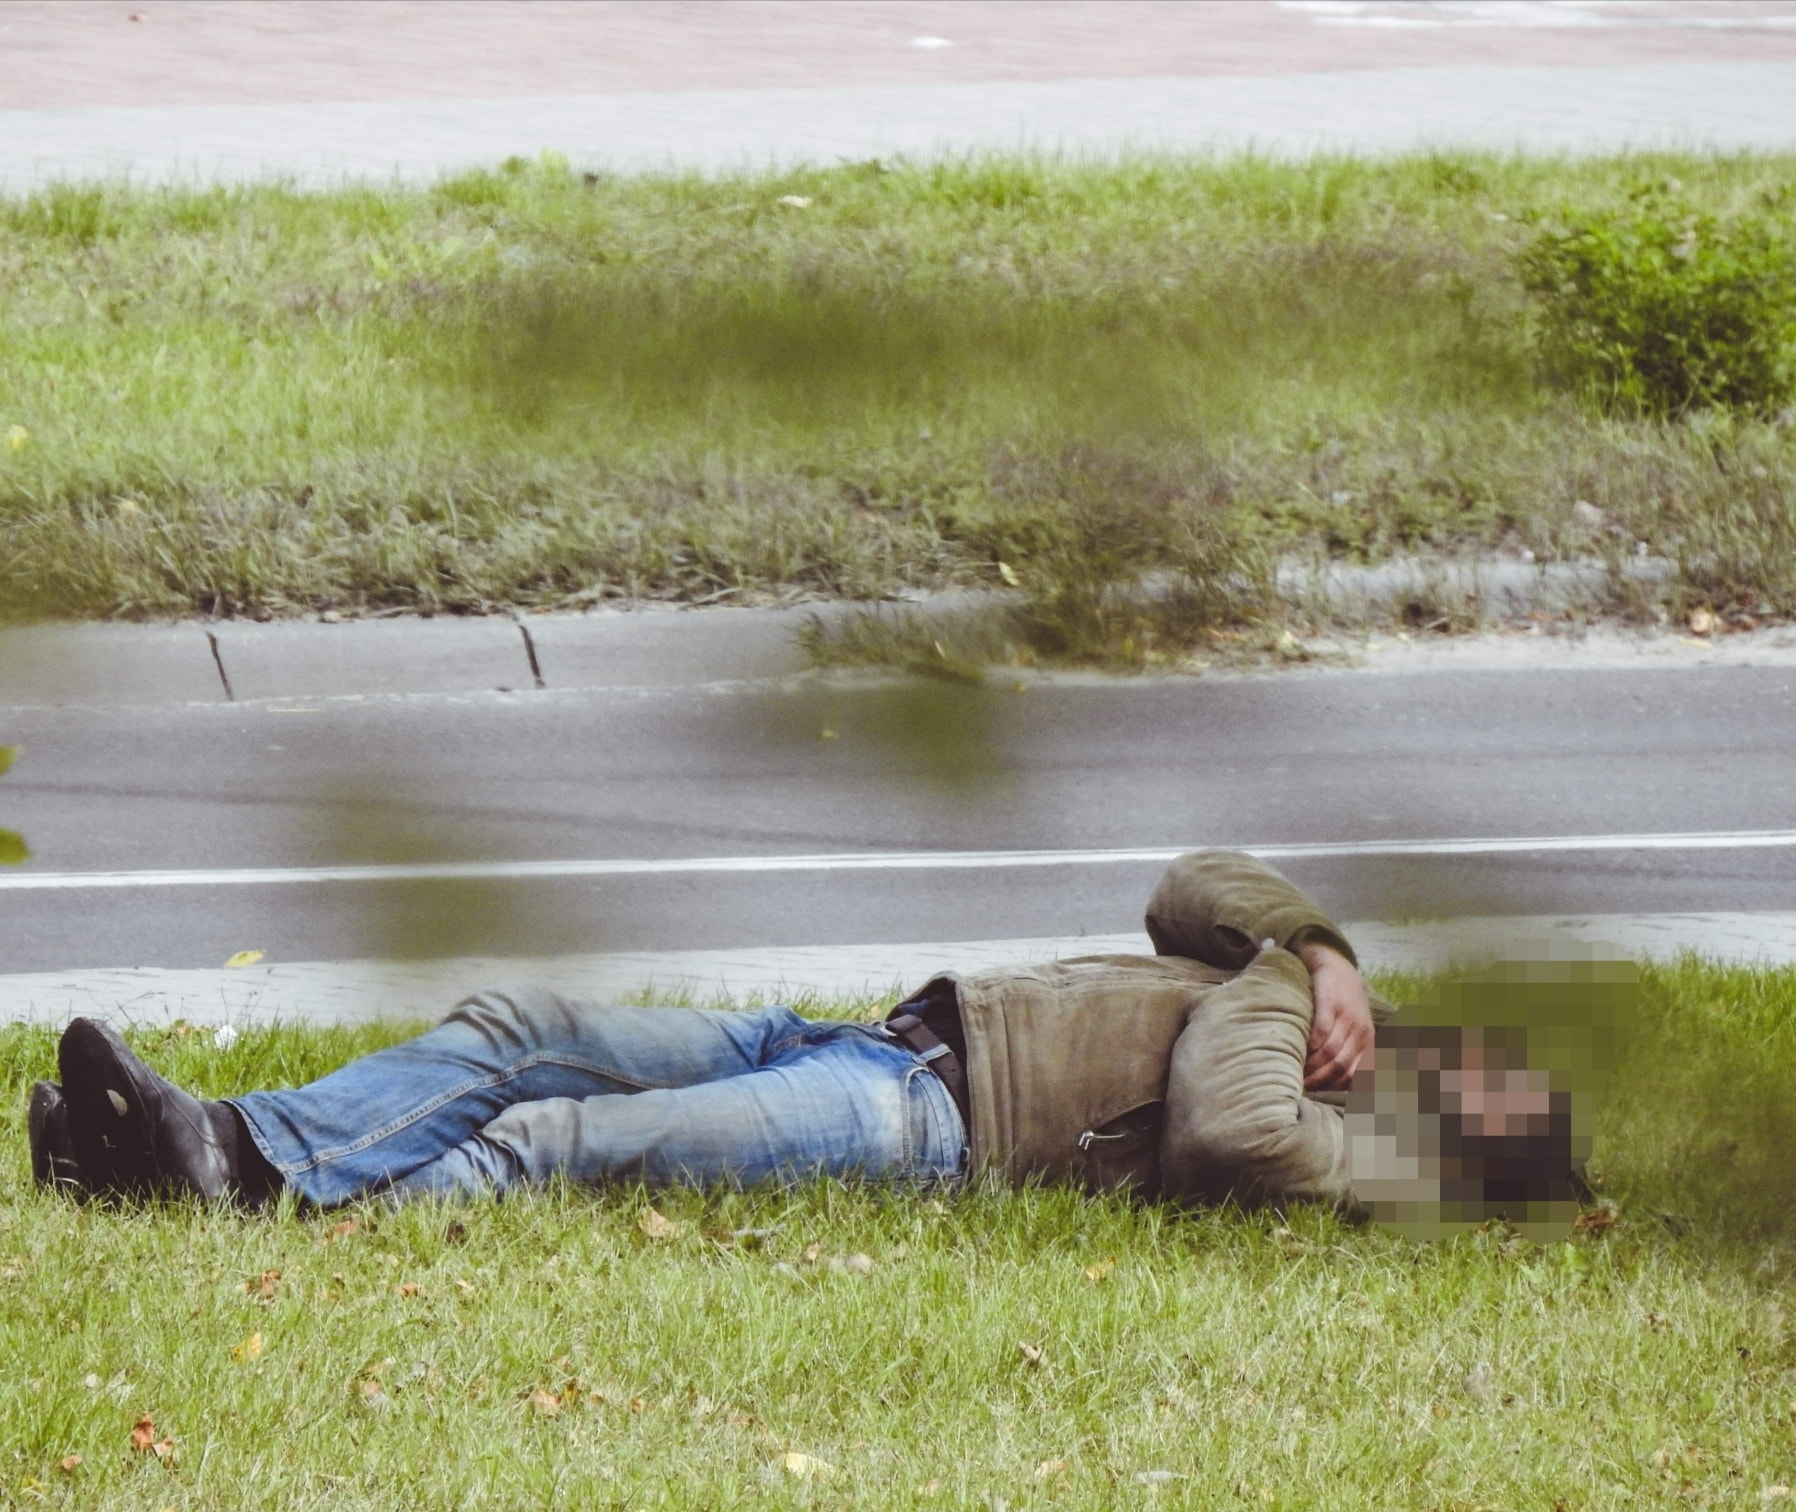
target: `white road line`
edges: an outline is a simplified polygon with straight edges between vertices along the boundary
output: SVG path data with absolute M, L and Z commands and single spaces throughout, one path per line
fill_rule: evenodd
M 864 853 L 639 859 L 597 859 L 269 868 L 52 873 L 16 872 L 0 875 L 0 892 L 290 885 L 397 881 L 534 880 L 623 876 L 900 870 L 977 870 L 1169 862 L 1190 848 Z M 1266 860 L 1636 851 L 1695 851 L 1796 848 L 1796 830 L 1475 838 L 1233 846 Z

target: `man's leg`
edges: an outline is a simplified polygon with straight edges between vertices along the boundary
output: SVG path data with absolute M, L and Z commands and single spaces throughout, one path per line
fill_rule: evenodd
M 947 1087 L 916 1054 L 874 1025 L 805 1022 L 800 1037 L 783 1041 L 767 1064 L 745 1075 L 642 1092 L 629 1097 L 561 1095 L 515 1104 L 454 1149 L 395 1183 L 396 1196 L 461 1196 L 546 1181 L 558 1174 L 584 1182 L 641 1179 L 655 1185 L 743 1184 L 824 1176 L 903 1181 L 958 1179 L 965 1161 L 966 1131 Z
M 415 1039 L 374 1053 L 304 1087 L 231 1098 L 259 1151 L 293 1192 L 312 1202 L 330 1206 L 391 1185 L 440 1160 L 514 1106 L 550 1099 L 588 1099 L 624 1103 L 669 1089 L 742 1076 L 775 1059 L 815 1026 L 785 1007 L 746 1012 L 594 1007 L 535 988 L 499 988 L 460 1003 L 442 1024 Z

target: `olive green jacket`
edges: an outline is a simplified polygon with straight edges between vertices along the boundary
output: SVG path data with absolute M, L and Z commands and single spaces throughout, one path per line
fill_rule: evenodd
M 971 1106 L 971 1169 L 1013 1180 L 1070 1180 L 1095 1189 L 1134 1187 L 1148 1194 L 1194 1201 L 1311 1199 L 1350 1203 L 1340 1100 L 1306 1096 L 1302 1084 L 1313 1010 L 1308 971 L 1292 951 L 1318 939 L 1354 958 L 1349 942 L 1309 899 L 1271 868 L 1239 852 L 1207 851 L 1183 856 L 1171 866 L 1149 901 L 1146 923 L 1157 956 L 1085 956 L 1038 966 L 939 978 L 930 987 L 953 984 L 965 1029 Z M 1388 1017 L 1389 1007 L 1374 1001 L 1374 1018 Z

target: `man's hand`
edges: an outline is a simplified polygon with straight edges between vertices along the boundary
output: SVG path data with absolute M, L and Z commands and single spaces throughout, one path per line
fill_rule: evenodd
M 1300 946 L 1296 952 L 1311 974 L 1314 1015 L 1304 1072 L 1305 1091 L 1344 1091 L 1359 1063 L 1373 1044 L 1373 1026 L 1367 992 L 1357 968 L 1342 954 L 1326 944 L 1312 942 Z

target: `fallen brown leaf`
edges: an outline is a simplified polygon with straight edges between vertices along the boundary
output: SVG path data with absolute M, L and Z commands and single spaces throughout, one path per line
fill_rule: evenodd
M 1574 1223 L 1574 1227 L 1577 1231 L 1588 1234 L 1603 1233 L 1620 1222 L 1620 1214 L 1614 1207 L 1601 1206 L 1579 1214 Z
M 83 1457 L 77 1453 L 71 1453 L 63 1458 L 58 1465 L 59 1470 L 66 1474 L 72 1473 L 83 1464 Z
M 421 1292 L 421 1284 L 413 1282 L 408 1282 L 397 1285 L 394 1289 L 395 1295 L 402 1298 L 418 1296 Z
M 260 1358 L 264 1349 L 263 1334 L 257 1331 L 232 1349 L 233 1358 L 240 1363 L 252 1362 Z
M 357 1232 L 360 1226 L 358 1221 L 352 1218 L 343 1220 L 331 1227 L 326 1234 L 327 1241 L 332 1241 L 344 1238 Z
M 642 1233 L 653 1242 L 665 1242 L 677 1238 L 684 1233 L 685 1226 L 667 1218 L 653 1207 L 645 1207 L 636 1219 L 637 1226 Z
M 1039 1367 L 1045 1364 L 1045 1351 L 1039 1346 L 1025 1341 L 1019 1343 L 1019 1349 L 1025 1361 L 1030 1365 Z
M 1104 1281 L 1115 1268 L 1116 1262 L 1114 1257 L 1108 1256 L 1084 1268 L 1084 1274 L 1089 1281 L 1096 1283 Z
M 174 1454 L 175 1446 L 171 1436 L 165 1436 L 160 1440 L 156 1440 L 154 1425 L 149 1414 L 144 1414 L 133 1427 L 130 1441 L 133 1452 L 153 1454 L 158 1460 L 166 1461 Z
M 532 1390 L 527 1399 L 527 1406 L 539 1416 L 548 1417 L 558 1416 L 563 1410 L 563 1400 L 543 1388 L 537 1387 Z

